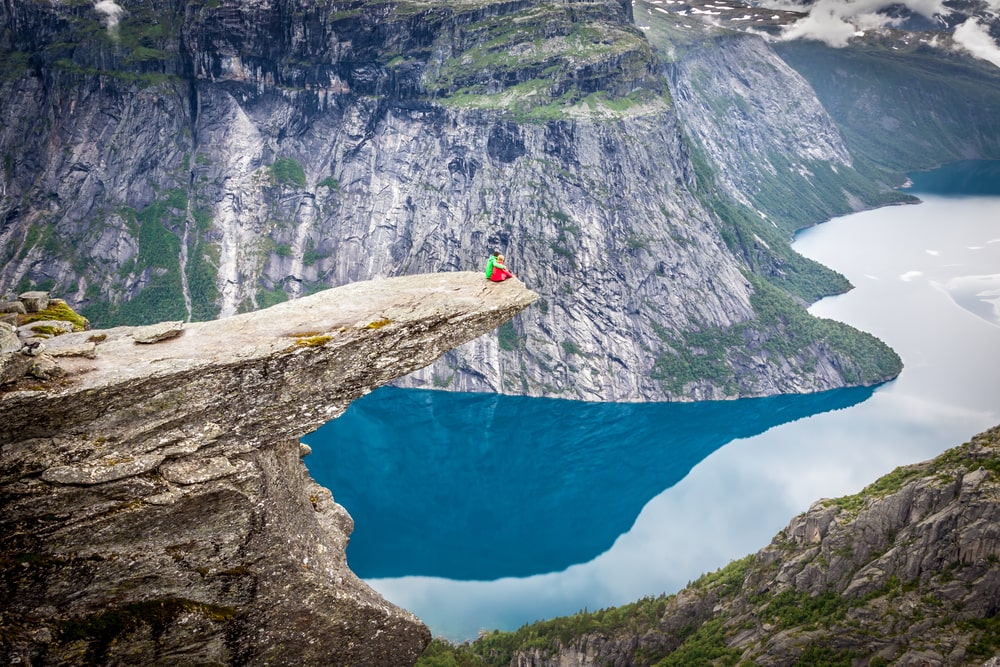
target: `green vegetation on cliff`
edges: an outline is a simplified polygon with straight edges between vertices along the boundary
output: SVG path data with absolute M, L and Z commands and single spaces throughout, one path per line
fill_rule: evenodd
M 283 157 L 275 160 L 270 169 L 271 178 L 273 183 L 280 186 L 294 185 L 302 188 L 306 183 L 306 178 L 304 169 L 301 163 L 293 158 Z
M 118 274 L 123 284 L 140 279 L 145 285 L 134 297 L 119 304 L 99 303 L 95 292 L 95 303 L 83 309 L 84 314 L 97 326 L 104 328 L 121 324 L 150 324 L 161 321 L 186 318 L 179 265 L 180 239 L 169 227 L 183 226 L 183 217 L 187 202 L 185 193 L 174 190 L 141 211 L 125 208 L 120 213 L 134 232 L 138 242 L 138 252 L 131 261 L 119 268 Z
M 518 652 L 537 650 L 546 655 L 554 655 L 561 647 L 566 646 L 577 636 L 598 632 L 609 634 L 622 633 L 635 634 L 655 625 L 667 609 L 668 596 L 646 597 L 630 604 L 593 611 L 582 610 L 576 614 L 526 625 L 513 632 L 494 631 L 483 635 L 472 644 L 454 645 L 440 639 L 433 640 L 418 662 L 416 667 L 470 667 L 474 665 L 508 666 Z
M 754 290 L 751 302 L 756 318 L 727 328 L 710 327 L 676 336 L 661 332 L 664 348 L 657 353 L 651 375 L 673 394 L 683 394 L 686 385 L 707 380 L 732 396 L 754 392 L 753 373 L 742 372 L 755 366 L 755 359 L 762 356 L 779 365 L 788 361 L 810 372 L 822 357 L 832 357 L 839 373 L 849 385 L 872 385 L 895 377 L 902 370 L 902 360 L 895 352 L 876 337 L 839 322 L 810 315 L 804 306 L 825 296 L 847 291 L 851 286 L 842 275 L 795 252 L 781 230 L 764 217 L 733 201 L 715 186 L 713 170 L 699 150 L 692 153 L 700 197 L 720 220 L 720 234 L 734 254 L 742 258 L 747 266 L 746 275 Z
M 427 92 L 436 102 L 456 107 L 504 110 L 521 122 L 540 122 L 575 115 L 617 115 L 633 107 L 654 103 L 669 105 L 669 96 L 651 47 L 639 31 L 607 14 L 599 3 L 586 9 L 545 3 L 528 7 L 512 14 L 498 13 L 461 27 L 458 39 L 451 33 L 441 35 L 434 48 L 442 54 L 442 61 L 431 60 L 425 73 L 424 82 Z
M 84 317 L 75 311 L 62 300 L 51 300 L 47 308 L 40 311 L 19 316 L 17 320 L 17 325 L 20 326 L 34 322 L 54 320 L 52 321 L 63 321 L 71 323 L 74 331 L 83 331 L 89 327 L 89 321 Z
M 768 159 L 780 175 L 763 181 L 760 188 L 752 197 L 755 207 L 766 212 L 782 230 L 790 234 L 805 226 L 826 220 L 833 216 L 855 212 L 859 205 L 868 208 L 903 203 L 916 203 L 916 199 L 910 195 L 888 187 L 884 184 L 895 177 L 868 164 L 863 158 L 855 160 L 852 168 L 835 169 L 829 162 L 808 161 L 798 166 L 790 164 L 784 156 L 772 154 Z
M 739 395 L 741 378 L 736 369 L 753 367 L 755 357 L 763 356 L 778 364 L 789 359 L 808 370 L 818 362 L 820 355 L 833 357 L 844 380 L 851 385 L 870 385 L 885 381 L 899 373 L 903 363 L 896 353 L 876 337 L 834 320 L 814 317 L 787 293 L 757 276 L 749 275 L 755 291 L 750 300 L 757 318 L 726 329 L 708 328 L 701 331 L 685 333 L 680 339 L 664 339 L 670 349 L 658 353 L 652 374 L 672 393 L 682 393 L 685 385 L 692 382 L 708 380 L 722 387 L 731 395 Z
M 189 203 L 187 192 L 179 187 L 166 192 L 140 211 L 125 206 L 117 213 L 136 240 L 139 252 L 117 269 L 113 292 L 128 292 L 137 283 L 143 285 L 133 297 L 118 301 L 102 299 L 99 285 L 91 283 L 86 291 L 89 304 L 81 310 L 97 327 L 104 328 L 120 325 L 150 324 L 167 320 L 187 319 L 181 271 L 181 234 L 186 225 Z M 204 209 L 193 209 L 192 214 L 194 224 L 189 231 L 187 263 L 184 268 L 191 305 L 191 315 L 194 320 L 211 319 L 217 315 L 215 273 L 218 262 L 218 247 L 204 242 L 210 223 L 210 214 Z M 103 225 L 95 225 L 99 232 Z

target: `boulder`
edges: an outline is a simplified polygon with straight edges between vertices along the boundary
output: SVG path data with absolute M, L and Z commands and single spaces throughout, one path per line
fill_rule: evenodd
M 0 355 L 0 386 L 10 384 L 23 378 L 27 375 L 33 360 L 31 357 L 18 353 L 6 353 Z
M 138 344 L 152 344 L 178 336 L 182 333 L 184 325 L 183 321 L 176 321 L 172 322 L 164 322 L 152 325 L 137 328 L 133 333 L 133 340 Z
M 0 322 L 0 354 L 4 354 L 18 351 L 24 346 L 17 334 L 17 331 L 14 327 L 7 323 Z
M 45 340 L 45 347 L 47 352 L 54 357 L 76 357 L 95 358 L 97 346 L 95 341 L 85 338 L 81 335 L 64 335 Z
M 35 357 L 30 365 L 28 372 L 34 378 L 45 381 L 56 379 L 62 377 L 66 374 L 65 370 L 59 365 L 51 355 L 47 354 L 42 354 Z
M 19 299 L 27 313 L 33 313 L 45 310 L 49 305 L 49 293 L 42 291 L 31 291 L 20 294 Z
M 0 301 L 0 313 L 26 314 L 26 310 L 24 304 L 20 301 Z

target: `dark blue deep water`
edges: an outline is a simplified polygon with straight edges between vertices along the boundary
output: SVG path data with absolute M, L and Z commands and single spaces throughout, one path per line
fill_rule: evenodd
M 954 163 L 929 171 L 908 174 L 911 181 L 910 189 L 916 194 L 923 193 L 947 196 L 977 196 L 1000 195 L 1000 161 L 969 160 Z
M 347 551 L 350 567 L 363 579 L 425 574 L 452 579 L 492 579 L 557 571 L 590 560 L 610 548 L 618 536 L 629 530 L 645 503 L 683 478 L 704 457 L 735 439 L 757 435 L 778 424 L 853 405 L 869 398 L 874 390 L 863 388 L 830 391 L 811 395 L 694 403 L 599 403 L 384 387 L 353 403 L 344 415 L 305 438 L 315 451 L 307 461 L 311 473 L 352 514 L 356 527 Z

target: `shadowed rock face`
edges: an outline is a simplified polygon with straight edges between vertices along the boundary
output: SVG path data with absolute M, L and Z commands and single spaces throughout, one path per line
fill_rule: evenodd
M 150 343 L 148 326 L 64 335 L 99 340 L 93 357 L 59 358 L 66 375 L 46 386 L 0 394 L 0 573 L 0 659 L 35 664 L 412 664 L 431 636 L 417 618 L 383 600 L 348 569 L 344 551 L 353 523 L 347 512 L 306 473 L 298 438 L 341 414 L 352 400 L 395 378 L 433 361 L 447 350 L 496 327 L 538 298 L 516 279 L 493 285 L 479 274 L 465 272 L 414 276 L 352 284 L 253 313 L 181 327 L 179 335 Z

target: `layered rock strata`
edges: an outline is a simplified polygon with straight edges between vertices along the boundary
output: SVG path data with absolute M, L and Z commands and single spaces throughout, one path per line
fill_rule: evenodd
M 209 322 L 160 327 L 131 327 L 63 334 L 58 339 L 94 342 L 94 354 L 59 358 L 65 376 L 0 395 L 0 659 L 9 664 L 316 664 L 412 665 L 430 637 L 418 619 L 381 598 L 347 569 L 345 550 L 353 520 L 305 470 L 299 438 L 342 413 L 353 399 L 429 362 L 456 345 L 495 328 L 538 298 L 516 279 L 493 285 L 476 272 L 411 276 L 353 284 L 252 313 Z

